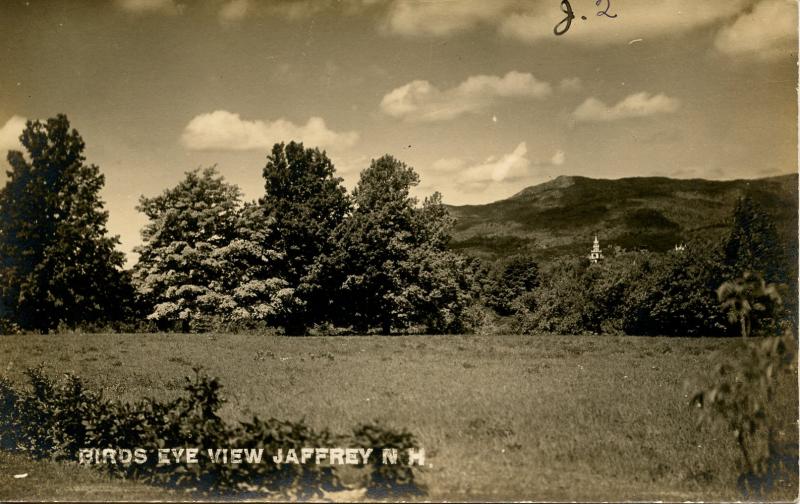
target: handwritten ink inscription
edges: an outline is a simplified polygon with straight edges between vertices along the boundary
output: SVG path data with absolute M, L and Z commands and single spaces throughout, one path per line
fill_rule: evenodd
M 575 18 L 575 14 L 569 0 L 561 0 L 560 7 L 565 16 L 553 29 L 555 35 L 559 36 L 564 34 L 570 29 L 572 22 Z M 598 9 L 596 12 L 596 16 L 603 16 L 612 19 L 617 18 L 618 15 L 610 12 L 611 6 L 611 0 L 595 0 L 595 5 Z M 581 20 L 586 20 L 586 16 L 581 16 Z

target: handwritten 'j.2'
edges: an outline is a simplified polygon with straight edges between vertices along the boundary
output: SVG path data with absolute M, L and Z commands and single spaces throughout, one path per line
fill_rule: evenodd
M 575 15 L 569 0 L 561 0 L 561 9 L 566 16 L 555 26 L 553 31 L 557 36 L 565 34 L 570 28 Z M 610 18 L 616 18 L 618 14 L 613 14 L 609 12 L 611 7 L 611 0 L 595 0 L 595 5 L 599 10 L 596 12 L 596 16 L 604 16 Z M 585 15 L 580 17 L 585 20 Z

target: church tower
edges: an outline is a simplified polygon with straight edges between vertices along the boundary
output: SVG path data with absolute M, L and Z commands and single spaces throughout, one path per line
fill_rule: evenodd
M 592 249 L 588 257 L 591 263 L 596 263 L 603 259 L 603 257 L 599 242 L 597 236 L 595 235 Z

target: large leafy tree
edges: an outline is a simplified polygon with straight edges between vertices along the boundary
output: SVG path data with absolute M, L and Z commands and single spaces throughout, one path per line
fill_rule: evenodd
M 450 251 L 434 251 L 423 246 L 412 250 L 407 260 L 403 262 L 401 271 L 405 278 L 412 281 L 405 282 L 400 298 L 407 302 L 412 312 L 410 321 L 424 326 L 426 332 L 435 334 L 452 333 L 469 333 L 476 321 L 469 309 L 475 305 L 475 299 L 471 288 L 474 282 L 474 273 L 469 260 L 465 257 Z
M 332 238 L 333 232 L 350 211 L 351 203 L 342 184 L 342 179 L 335 176 L 334 165 L 324 152 L 304 147 L 302 143 L 275 144 L 263 170 L 265 182 L 265 194 L 259 201 L 266 217 L 270 219 L 273 231 L 268 240 L 269 247 L 281 253 L 280 274 L 294 288 L 297 303 L 284 322 L 287 332 L 294 334 L 306 332 L 307 326 L 325 316 L 329 308 L 331 285 L 327 283 L 329 276 L 321 271 L 327 270 L 316 264 L 335 254 L 335 244 Z
M 539 286 L 539 267 L 533 257 L 525 255 L 516 255 L 497 262 L 490 274 L 484 291 L 485 303 L 499 314 L 505 316 L 514 314 L 517 308 L 516 303 L 519 297 Z
M 476 275 L 473 265 L 467 258 L 449 250 L 448 245 L 451 239 L 454 220 L 443 203 L 441 194 L 436 192 L 423 200 L 422 206 L 414 210 L 412 223 L 413 229 L 412 241 L 413 245 L 406 259 L 399 263 L 398 277 L 405 280 L 400 297 L 411 309 L 410 322 L 423 325 L 428 333 L 461 333 L 470 332 L 475 321 L 469 310 L 475 304 L 479 290 L 475 289 Z
M 408 260 L 415 245 L 416 201 L 410 194 L 410 189 L 420 181 L 413 169 L 388 154 L 371 163 L 362 173 L 353 194 L 356 208 L 339 231 L 340 249 L 344 256 L 341 262 L 345 277 L 341 287 L 341 300 L 345 307 L 344 313 L 349 323 L 357 330 L 362 332 L 372 327 L 379 327 L 384 334 L 388 334 L 393 327 L 405 327 L 410 323 L 413 313 L 410 301 L 403 293 L 409 279 L 403 272 L 403 263 Z
M 338 322 L 362 332 L 376 327 L 384 334 L 416 324 L 422 324 L 429 332 L 461 332 L 467 329 L 465 315 L 473 300 L 470 290 L 472 279 L 466 260 L 447 250 L 453 221 L 437 192 L 419 205 L 409 192 L 420 180 L 414 169 L 388 155 L 375 160 L 363 171 L 353 194 L 355 206 L 351 216 L 337 230 L 339 258 L 336 262 L 339 275 L 337 299 L 342 309 L 338 311 Z
M 292 298 L 292 292 L 284 281 L 274 276 L 275 266 L 281 258 L 279 254 L 263 247 L 270 230 L 269 225 L 258 205 L 239 206 L 240 191 L 236 186 L 226 183 L 213 167 L 189 172 L 178 185 L 153 198 L 141 198 L 139 208 L 150 220 L 142 232 L 144 245 L 137 249 L 141 257 L 134 270 L 134 283 L 139 297 L 147 308 L 148 318 L 157 322 L 164 328 L 177 326 L 184 331 L 209 329 L 221 323 L 257 320 L 274 321 L 286 309 Z
M 26 152 L 10 151 L 7 158 L 11 168 L 6 185 L 0 192 L 0 285 L 4 316 L 26 329 L 48 331 L 63 323 L 71 327 L 86 322 L 104 322 L 123 316 L 126 276 L 122 271 L 123 255 L 114 249 L 119 243 L 118 237 L 109 236 L 106 227 L 108 215 L 99 194 L 105 180 L 97 166 L 85 163 L 83 139 L 63 114 L 44 121 L 29 121 L 19 139 Z

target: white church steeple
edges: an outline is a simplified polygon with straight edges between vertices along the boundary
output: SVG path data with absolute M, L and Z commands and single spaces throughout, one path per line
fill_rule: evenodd
M 592 249 L 588 257 L 591 263 L 596 263 L 603 259 L 602 253 L 597 235 L 595 235 Z

